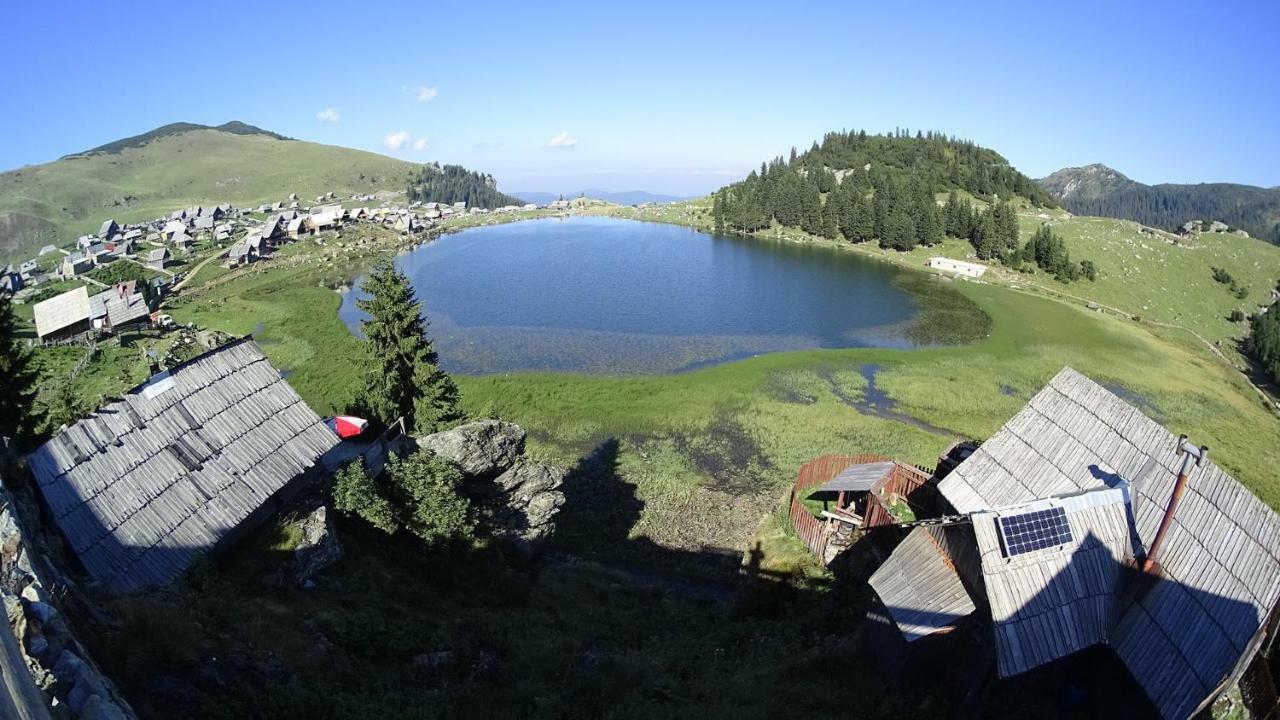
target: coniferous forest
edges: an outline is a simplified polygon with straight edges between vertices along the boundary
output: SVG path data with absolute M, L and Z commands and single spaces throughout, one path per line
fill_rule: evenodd
M 451 204 L 461 201 L 466 202 L 468 208 L 475 207 L 491 209 L 504 206 L 525 204 L 518 199 L 498 191 L 493 176 L 482 173 L 470 171 L 459 165 L 441 165 L 430 163 L 422 166 L 416 174 L 410 177 L 407 192 L 409 201 L 437 202 Z
M 814 235 L 860 243 L 875 240 L 883 247 L 904 251 L 941 242 L 946 235 L 969 240 L 980 260 L 996 260 L 1015 268 L 1031 263 L 1066 283 L 1081 277 L 1094 279 L 1093 263 L 1073 264 L 1062 240 L 1045 227 L 1024 247 L 1020 242 L 1017 216 L 1011 200 L 1018 196 L 1041 208 L 1056 206 L 1047 192 L 993 151 L 941 134 L 898 130 L 888 135 L 868 135 L 865 131 L 829 133 L 802 155 L 793 149 L 790 156 L 766 162 L 744 180 L 721 189 L 713 197 L 713 219 L 717 231 L 755 232 L 776 223 Z M 936 197 L 939 192 L 949 192 L 947 203 L 939 207 Z M 975 207 L 969 196 L 985 201 L 986 207 Z
M 1161 185 L 1150 186 L 1129 182 L 1123 186 L 1100 195 L 1086 197 L 1070 196 L 1064 198 L 1062 204 L 1072 213 L 1127 219 L 1173 232 L 1189 220 L 1220 221 L 1245 230 L 1253 236 L 1280 245 L 1280 188 L 1269 189 L 1233 184 Z

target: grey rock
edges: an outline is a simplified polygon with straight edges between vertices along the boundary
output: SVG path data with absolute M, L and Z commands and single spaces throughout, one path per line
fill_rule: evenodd
M 84 704 L 78 720 L 126 720 L 127 717 L 118 705 L 96 694 L 90 696 Z
M 37 601 L 28 603 L 28 613 L 43 625 L 51 623 L 58 615 L 57 610 L 50 604 L 43 602 Z
M 83 660 L 74 652 L 70 650 L 64 650 L 59 656 L 52 669 L 53 674 L 58 681 L 62 683 L 69 683 L 73 682 L 80 672 L 84 664 Z
M 301 586 L 314 586 L 314 576 L 341 558 L 343 554 L 343 549 L 336 536 L 332 521 L 326 507 L 321 505 L 306 516 L 301 523 L 303 538 L 294 551 L 294 581 Z
M 487 477 L 504 471 L 513 466 L 523 451 L 526 432 L 517 425 L 496 420 L 486 419 L 465 424 L 449 430 L 418 438 L 418 445 L 457 465 L 462 472 L 473 477 Z
M 529 500 L 526 515 L 530 520 L 530 526 L 540 527 L 552 521 L 555 514 L 564 503 L 566 498 L 562 492 L 556 491 L 540 492 Z
M 501 490 L 522 502 L 527 502 L 529 498 L 539 493 L 561 487 L 566 473 L 565 469 L 521 459 L 522 460 L 498 477 L 494 482 Z
M 554 517 L 565 501 L 565 495 L 557 489 L 563 484 L 567 472 L 562 468 L 522 459 L 495 480 L 494 484 L 500 491 L 492 501 L 494 506 L 491 524 L 494 534 L 517 542 L 518 546 L 527 553 L 533 549 L 525 543 L 546 538 L 554 529 Z

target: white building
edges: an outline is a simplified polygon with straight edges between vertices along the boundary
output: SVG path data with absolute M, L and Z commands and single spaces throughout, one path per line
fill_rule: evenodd
M 985 265 L 957 260 L 944 257 L 932 257 L 927 265 L 931 268 L 958 275 L 968 277 L 977 278 L 983 275 L 987 269 Z

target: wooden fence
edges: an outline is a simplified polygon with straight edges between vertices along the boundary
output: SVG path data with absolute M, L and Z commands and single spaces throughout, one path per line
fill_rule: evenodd
M 812 514 L 802 503 L 807 490 L 830 481 L 847 468 L 855 464 L 890 461 L 887 457 L 876 455 L 832 455 L 822 456 L 804 465 L 799 472 L 791 493 L 790 502 L 790 518 L 792 526 L 798 535 L 810 550 L 820 561 L 824 559 L 826 548 L 829 521 L 822 520 Z

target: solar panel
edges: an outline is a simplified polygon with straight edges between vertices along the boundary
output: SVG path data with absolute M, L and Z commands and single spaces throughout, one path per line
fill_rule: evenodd
M 1040 510 L 1014 515 L 999 517 L 999 525 L 1007 557 L 1012 557 L 1026 553 L 1068 543 L 1073 539 L 1064 508 L 1054 507 L 1044 510 Z

